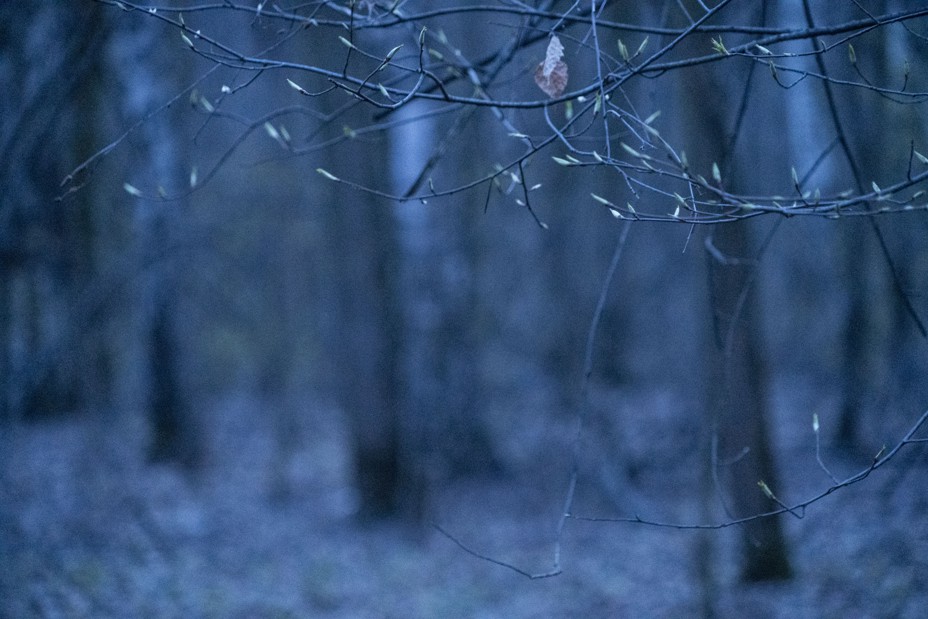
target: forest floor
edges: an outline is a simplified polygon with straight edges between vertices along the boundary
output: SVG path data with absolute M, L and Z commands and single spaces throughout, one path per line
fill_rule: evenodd
M 320 409 L 305 415 L 295 446 L 282 458 L 273 419 L 258 403 L 242 398 L 221 402 L 202 414 L 209 458 L 196 474 L 144 463 L 145 429 L 134 416 L 86 415 L 0 429 L 0 617 L 43 617 L 392 618 L 701 617 L 711 607 L 716 617 L 917 618 L 928 616 L 928 450 L 924 444 L 908 446 L 891 465 L 809 507 L 803 518 L 783 518 L 796 577 L 785 582 L 745 585 L 737 581 L 737 527 L 703 533 L 642 525 L 567 520 L 560 551 L 561 575 L 536 580 L 470 554 L 433 527 L 414 530 L 394 522 L 360 526 L 354 518 L 344 433 L 335 416 Z M 564 499 L 570 467 L 571 418 L 539 414 L 535 407 L 515 407 L 497 416 L 501 426 L 524 427 L 524 433 L 508 432 L 508 473 L 498 477 L 449 481 L 435 493 L 431 519 L 472 550 L 536 574 L 552 569 L 554 533 Z M 630 396 L 614 389 L 596 396 L 580 485 L 573 511 L 578 514 L 644 517 L 677 522 L 700 522 L 698 483 L 698 428 L 680 414 L 680 402 L 665 394 Z M 776 494 L 791 503 L 816 494 L 831 483 L 815 460 L 810 414 L 821 409 L 822 418 L 833 402 L 795 401 L 783 396 L 777 400 L 774 422 L 782 485 Z M 824 460 L 840 479 L 867 466 L 868 458 L 825 449 Z M 613 448 L 622 448 L 621 468 L 605 455 Z M 906 427 L 886 429 L 890 447 Z

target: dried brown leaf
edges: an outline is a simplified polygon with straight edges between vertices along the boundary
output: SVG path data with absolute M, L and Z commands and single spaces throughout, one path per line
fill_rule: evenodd
M 566 87 L 568 78 L 568 68 L 563 59 L 564 48 L 557 36 L 552 36 L 546 51 L 545 60 L 539 63 L 534 75 L 534 80 L 541 90 L 551 98 L 557 98 L 563 93 Z

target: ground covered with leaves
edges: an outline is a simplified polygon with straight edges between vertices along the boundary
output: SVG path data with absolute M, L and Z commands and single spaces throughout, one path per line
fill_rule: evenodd
M 259 402 L 240 398 L 219 402 L 201 415 L 208 456 L 195 473 L 144 462 L 146 429 L 137 416 L 102 413 L 3 428 L 0 440 L 0 617 L 286 617 L 363 618 L 696 617 L 711 608 L 718 617 L 924 617 L 928 601 L 928 449 L 922 444 L 905 449 L 891 465 L 811 506 L 803 517 L 784 520 L 796 577 L 786 582 L 744 585 L 737 578 L 737 532 L 734 527 L 708 533 L 640 525 L 567 520 L 560 549 L 561 575 L 535 580 L 473 555 L 433 527 L 414 528 L 398 523 L 357 523 L 343 428 L 330 409 L 307 407 L 295 446 L 282 459 L 273 418 Z M 572 416 L 543 415 L 531 406 L 498 411 L 499 430 L 521 426 L 524 432 L 499 443 L 508 470 L 497 477 L 449 481 L 436 490 L 431 518 L 465 547 L 534 574 L 552 569 L 555 531 L 571 464 Z M 650 517 L 673 522 L 701 522 L 697 482 L 699 433 L 672 396 L 613 392 L 596 395 L 581 464 L 581 482 L 574 508 L 576 514 Z M 831 402 L 795 402 L 785 396 L 776 406 L 777 444 L 783 484 L 776 494 L 791 503 L 813 495 L 831 483 L 817 463 L 808 421 L 818 405 L 824 419 Z M 825 449 L 824 458 L 838 478 L 867 466 L 867 456 Z M 622 448 L 620 459 L 608 454 Z

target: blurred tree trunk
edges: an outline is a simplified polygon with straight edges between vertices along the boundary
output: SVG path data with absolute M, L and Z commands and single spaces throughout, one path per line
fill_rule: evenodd
M 436 403 L 438 408 L 427 408 L 421 412 L 427 416 L 441 410 L 439 427 L 435 428 L 429 442 L 441 457 L 444 471 L 451 476 L 496 473 L 500 467 L 483 415 L 487 402 L 484 396 L 479 349 L 481 345 L 478 316 L 483 302 L 478 293 L 476 282 L 477 263 L 473 224 L 474 218 L 483 216 L 468 200 L 462 200 L 463 205 L 451 212 L 430 211 L 430 217 L 445 217 L 440 224 L 445 233 L 438 237 L 436 251 L 441 249 L 443 238 L 448 242 L 440 263 L 441 271 L 438 275 L 444 310 L 441 322 L 431 327 L 436 343 L 435 352 L 438 362 L 434 378 L 440 397 Z
M 495 463 L 489 439 L 479 416 L 479 365 L 477 359 L 473 317 L 469 314 L 477 305 L 473 281 L 474 271 L 461 237 L 466 236 L 465 213 L 449 210 L 435 211 L 431 205 L 408 203 L 399 206 L 399 266 L 402 277 L 400 302 L 405 328 L 401 381 L 405 384 L 403 407 L 406 421 L 404 432 L 415 452 L 414 458 L 425 460 L 431 482 L 443 477 L 493 470 Z
M 430 483 L 440 476 L 492 470 L 496 462 L 477 411 L 478 376 L 472 319 L 467 310 L 473 301 L 473 268 L 458 237 L 463 233 L 463 221 L 450 211 L 434 212 L 432 205 L 408 204 L 398 206 L 365 194 L 335 192 L 334 203 L 327 206 L 337 268 L 333 273 L 336 301 L 334 339 L 329 343 L 336 360 L 334 369 L 338 395 L 352 427 L 354 465 L 362 516 L 379 517 L 398 514 L 416 521 L 425 517 Z M 365 149 L 371 165 L 355 160 L 339 169 L 376 169 L 372 162 L 387 160 L 386 143 L 378 143 Z M 415 166 L 415 162 L 407 159 L 399 164 Z
M 712 337 L 706 339 L 706 413 L 718 439 L 718 460 L 710 463 L 720 472 L 732 501 L 728 515 L 733 518 L 749 517 L 776 509 L 778 505 L 766 497 L 757 482 L 764 482 L 776 493 L 778 486 L 767 421 L 767 376 L 756 268 L 757 250 L 750 238 L 750 221 L 714 225 L 707 233 L 708 286 L 712 315 Z M 745 89 L 758 87 L 747 75 L 719 75 L 709 65 L 685 71 L 680 87 L 683 130 L 691 170 L 708 178 L 712 163 L 718 163 L 726 189 L 737 191 L 739 187 L 756 187 L 764 182 L 761 171 L 749 166 L 739 170 L 728 162 L 738 161 L 735 149 L 737 132 L 748 129 L 736 126 L 737 104 Z M 742 526 L 742 578 L 749 581 L 788 578 L 791 572 L 780 516 L 752 520 Z M 768 119 L 777 113 L 771 102 L 770 109 L 750 111 Z
M 475 254 L 468 228 L 473 214 L 469 197 L 464 195 L 459 209 L 416 203 L 398 204 L 364 193 L 336 188 L 331 190 L 331 203 L 323 205 L 334 263 L 331 272 L 335 310 L 328 335 L 333 361 L 337 398 L 348 416 L 351 429 L 355 475 L 362 517 L 400 516 L 421 523 L 427 514 L 430 486 L 443 477 L 493 470 L 497 463 L 480 416 L 480 375 L 477 357 Z M 368 142 L 363 150 L 339 151 L 327 160 L 326 167 L 352 178 L 363 176 L 367 183 L 400 195 L 411 189 L 438 141 L 444 138 L 431 123 L 404 126 L 400 123 L 382 138 Z M 477 141 L 473 117 L 465 131 L 450 126 L 452 148 L 437 164 L 442 170 L 473 171 L 474 159 L 466 154 L 484 146 Z M 317 53 L 335 56 L 327 62 L 341 67 L 343 50 L 337 45 Z M 415 105 L 392 114 L 390 121 L 421 112 Z M 459 33 L 451 23 L 445 32 L 452 42 Z M 359 124 L 371 122 L 367 117 L 356 120 Z M 436 173 L 432 169 L 421 182 Z
M 177 357 L 175 328 L 172 323 L 173 313 L 167 301 L 162 301 L 154 311 L 149 329 L 149 361 L 151 365 L 151 388 L 149 406 L 152 433 L 149 457 L 155 461 L 178 461 L 191 465 L 196 463 L 195 450 L 191 442 L 194 438 L 189 435 L 189 421 L 184 417 L 186 413 L 176 368 L 178 364 Z
M 911 293 L 917 280 L 906 281 L 906 274 L 919 271 L 917 260 L 924 243 L 911 217 L 904 215 L 842 222 L 840 229 L 842 272 L 846 282 L 847 306 L 841 338 L 843 349 L 841 373 L 842 400 L 836 436 L 838 444 L 850 448 L 879 449 L 880 437 L 867 442 L 868 419 L 878 423 L 873 414 L 880 412 L 892 385 L 900 383 L 904 391 L 910 391 L 909 382 L 899 380 L 909 372 L 914 360 L 906 357 L 910 350 L 908 334 L 914 333 L 915 321 L 906 306 L 905 294 L 915 309 L 918 299 Z M 840 165 L 854 177 L 858 191 L 869 192 L 871 181 L 883 186 L 897 180 L 898 171 L 907 167 L 911 140 L 924 133 L 920 124 L 924 115 L 914 106 L 903 105 L 862 89 L 853 89 L 838 100 L 837 120 L 827 117 L 827 126 L 845 137 L 850 151 L 847 157 L 841 152 Z M 904 73 L 907 60 L 904 34 L 889 28 L 878 28 L 862 41 L 869 53 L 859 61 L 860 72 L 876 79 L 896 79 Z M 891 11 L 894 3 L 878 0 L 868 8 L 875 13 Z M 850 69 L 840 65 L 828 67 L 835 74 L 850 73 Z M 888 261 L 880 242 L 885 242 L 893 264 Z M 870 122 L 855 122 L 864 113 Z
M 398 268 L 395 224 L 389 206 L 370 196 L 337 192 L 334 201 L 327 206 L 330 216 L 329 227 L 337 269 L 333 283 L 336 288 L 335 328 L 330 334 L 338 399 L 349 418 L 352 439 L 354 470 L 362 517 L 385 517 L 402 511 L 416 514 L 421 508 L 424 489 L 421 483 L 422 472 L 405 451 L 401 408 L 403 400 L 400 361 L 403 337 L 400 301 L 398 294 Z
M 162 202 L 158 197 L 158 185 L 165 187 L 169 195 L 183 189 L 189 176 L 178 154 L 186 138 L 175 106 L 146 120 L 138 130 L 127 169 L 127 181 L 145 194 L 144 198 L 125 197 L 133 203 L 133 230 L 135 244 L 132 251 L 136 269 L 133 279 L 132 300 L 138 339 L 136 362 L 140 377 L 141 404 L 149 421 L 151 431 L 149 458 L 155 461 L 170 461 L 193 467 L 200 459 L 200 442 L 184 388 L 179 287 L 177 215 L 184 211 L 183 201 Z M 181 75 L 177 70 L 176 59 L 163 47 L 164 33 L 154 20 L 124 20 L 115 12 L 115 31 L 109 42 L 110 70 L 124 96 L 114 99 L 122 101 L 122 121 L 128 124 L 155 110 L 179 90 Z
M 707 405 L 719 438 L 719 462 L 712 462 L 712 466 L 721 468 L 733 500 L 732 517 L 741 518 L 773 510 L 779 507 L 764 495 L 758 485 L 761 481 L 776 492 L 778 482 L 770 448 L 770 439 L 767 424 L 767 377 L 761 332 L 760 310 L 754 273 L 758 266 L 751 261 L 757 250 L 750 243 L 747 221 L 713 227 L 709 240 L 716 252 L 708 253 L 709 289 L 714 334 L 707 351 L 709 366 Z M 791 573 L 779 517 L 770 517 L 743 524 L 743 561 L 741 572 L 744 580 L 765 580 L 789 577 Z
M 331 183 L 323 183 L 316 194 L 328 250 L 326 290 L 330 294 L 323 338 L 328 355 L 331 389 L 348 422 L 354 481 L 359 501 L 358 516 L 365 520 L 399 516 L 414 522 L 421 518 L 426 496 L 423 471 L 415 450 L 403 405 L 406 391 L 402 367 L 406 338 L 401 293 L 401 265 L 398 232 L 392 204 L 382 198 Z M 345 178 L 363 178 L 366 185 L 384 187 L 389 181 L 386 171 L 389 152 L 387 139 L 378 136 L 363 145 L 353 144 L 327 150 L 324 167 Z M 344 50 L 337 45 L 312 45 L 306 49 L 324 66 L 342 67 Z M 345 126 L 361 126 L 371 120 L 363 111 L 361 116 L 344 116 Z M 336 96 L 321 101 L 329 111 L 339 108 L 343 101 Z
M 480 301 L 476 281 L 478 247 L 473 223 L 484 214 L 475 208 L 469 196 L 463 194 L 444 208 L 410 201 L 396 206 L 400 260 L 403 313 L 406 329 L 403 369 L 408 429 L 433 483 L 443 477 L 490 472 L 498 466 L 482 417 L 481 380 L 478 353 Z M 452 168 L 457 176 L 478 175 L 472 154 L 482 149 L 477 135 L 483 129 L 476 114 L 464 113 L 446 127 L 432 123 L 402 124 L 390 131 L 390 175 L 394 192 L 401 195 L 420 192 L 437 168 Z M 406 106 L 394 118 L 412 117 L 423 112 L 418 106 Z M 459 146 L 439 158 L 441 149 L 451 142 Z M 452 30 L 451 37 L 461 36 Z
M 887 373 L 887 351 L 890 314 L 885 306 L 896 294 L 884 273 L 885 259 L 877 245 L 869 221 L 859 219 L 843 223 L 842 229 L 841 255 L 848 306 L 842 334 L 843 350 L 841 375 L 842 401 L 835 439 L 839 445 L 849 449 L 862 446 L 861 426 L 866 412 L 877 404 L 877 395 L 889 377 Z
M 3 56 L 0 81 L 21 86 L 0 93 L 0 106 L 4 111 L 0 126 L 0 263 L 0 372 L 5 384 L 0 397 L 0 418 L 26 419 L 93 406 L 106 400 L 110 351 L 96 344 L 96 299 L 87 298 L 98 269 L 99 246 L 107 241 L 96 225 L 96 206 L 90 194 L 57 203 L 58 183 L 69 171 L 75 160 L 88 154 L 87 132 L 98 126 L 98 104 L 103 85 L 100 75 L 99 54 L 105 35 L 96 25 L 103 9 L 97 5 L 81 8 L 28 2 L 5 4 L 0 10 L 0 50 Z M 48 40 L 57 41 L 55 46 L 46 46 Z

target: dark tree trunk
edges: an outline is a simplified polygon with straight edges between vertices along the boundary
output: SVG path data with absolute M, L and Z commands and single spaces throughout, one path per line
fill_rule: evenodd
M 398 271 L 395 226 L 389 207 L 369 198 L 354 196 L 352 200 L 327 205 L 331 213 L 333 250 L 336 261 L 333 284 L 337 287 L 336 314 L 329 344 L 334 356 L 334 371 L 338 398 L 349 419 L 353 448 L 354 472 L 360 500 L 360 515 L 365 518 L 417 513 L 422 500 L 421 471 L 417 470 L 415 458 L 408 454 L 402 425 L 402 386 L 399 363 L 402 343 L 402 325 L 397 288 Z
M 180 146 L 188 139 L 176 106 L 154 113 L 178 88 L 185 75 L 174 64 L 174 58 L 163 51 L 160 26 L 152 20 L 123 20 L 118 13 L 112 13 L 114 28 L 109 41 L 110 70 L 121 90 L 132 95 L 122 97 L 121 121 L 127 125 L 139 118 L 152 114 L 136 132 L 140 141 L 129 160 L 126 180 L 144 194 L 145 198 L 120 197 L 131 204 L 133 243 L 131 259 L 135 261 L 131 289 L 137 351 L 135 357 L 141 405 L 148 419 L 150 432 L 149 455 L 152 459 L 192 466 L 199 460 L 201 438 L 197 433 L 184 382 L 183 341 L 181 337 L 180 294 L 183 277 L 179 263 L 180 214 L 184 212 L 184 200 L 160 201 L 156 183 L 165 186 L 168 196 L 188 188 L 189 169 L 183 163 Z
M 890 316 L 886 310 L 886 301 L 895 294 L 882 273 L 884 258 L 875 246 L 876 240 L 866 220 L 845 222 L 842 241 L 842 259 L 847 290 L 848 307 L 842 335 L 843 350 L 841 372 L 842 402 L 835 439 L 839 446 L 850 449 L 863 447 L 862 424 L 868 411 L 872 410 L 876 402 L 876 395 L 888 379 L 886 354 L 889 335 L 887 322 Z
M 148 349 L 151 372 L 150 397 L 148 407 L 152 433 L 149 448 L 149 459 L 155 462 L 175 462 L 191 468 L 200 462 L 198 439 L 183 393 L 182 382 L 178 374 L 179 366 L 177 348 L 177 338 L 172 320 L 173 311 L 164 303 L 156 310 L 151 323 L 151 339 Z
M 22 87 L 6 89 L 0 96 L 0 188 L 0 346 L 0 371 L 5 387 L 0 395 L 0 418 L 28 419 L 97 405 L 107 387 L 93 370 L 107 366 L 106 353 L 96 345 L 85 291 L 92 288 L 99 231 L 90 225 L 96 204 L 86 195 L 62 202 L 54 201 L 60 191 L 58 184 L 78 157 L 87 152 L 86 134 L 99 124 L 96 100 L 101 94 L 100 52 L 104 38 L 97 27 L 103 7 L 46 6 L 37 2 L 7 3 L 0 10 L 0 53 L 5 60 L 0 80 Z M 48 47 L 43 40 L 51 35 L 59 45 Z
M 706 418 L 718 440 L 717 461 L 711 462 L 732 499 L 726 515 L 732 518 L 753 517 L 779 507 L 764 495 L 758 483 L 763 482 L 776 494 L 778 487 L 768 424 L 766 353 L 763 349 L 761 307 L 757 292 L 758 249 L 750 241 L 750 221 L 714 225 L 707 233 L 708 282 L 713 336 L 706 338 Z M 719 166 L 725 189 L 736 191 L 741 187 L 763 187 L 767 176 L 753 167 L 737 168 L 739 133 L 758 130 L 745 122 L 762 114 L 767 125 L 773 127 L 777 112 L 775 106 L 763 110 L 739 109 L 738 102 L 748 93 L 771 85 L 756 83 L 749 68 L 744 74 L 722 74 L 707 66 L 687 70 L 679 86 L 685 112 L 680 129 L 686 140 L 690 171 L 709 178 L 713 163 Z M 742 526 L 742 579 L 752 581 L 789 578 L 791 570 L 780 516 L 755 519 Z M 772 132 L 767 139 L 776 139 Z
M 835 441 L 842 447 L 870 452 L 879 448 L 879 437 L 865 435 L 881 422 L 875 415 L 880 409 L 886 394 L 905 372 L 908 364 L 902 361 L 905 351 L 898 345 L 906 339 L 906 331 L 917 324 L 909 312 L 918 299 L 911 294 L 916 287 L 904 280 L 909 261 L 915 258 L 912 246 L 905 247 L 906 233 L 913 228 L 911 220 L 904 216 L 900 218 L 874 218 L 841 222 L 841 269 L 846 283 L 848 306 L 841 335 L 843 352 L 840 381 L 842 400 Z M 883 186 L 895 177 L 896 171 L 905 167 L 909 141 L 924 130 L 920 125 L 923 114 L 871 93 L 854 90 L 840 95 L 836 118 L 828 118 L 828 125 L 847 140 L 848 152 L 844 153 L 843 162 L 861 193 L 869 192 L 871 181 Z M 876 75 L 891 75 L 898 71 L 901 60 L 895 48 L 892 31 L 882 28 L 868 35 L 869 69 Z M 870 6 L 876 12 L 890 11 L 894 3 L 880 0 Z M 904 241 L 894 248 L 889 238 Z M 860 117 L 869 117 L 871 122 L 859 123 Z M 917 234 L 913 246 L 922 245 Z
M 758 482 L 763 482 L 775 493 L 779 487 L 769 444 L 769 431 L 767 427 L 767 375 L 762 347 L 757 288 L 752 281 L 756 267 L 745 221 L 714 227 L 710 241 L 717 251 L 709 254 L 709 289 L 713 314 L 713 336 L 707 353 L 710 364 L 708 404 L 719 438 L 718 462 L 711 463 L 727 481 L 732 499 L 731 516 L 735 518 L 748 517 L 774 510 L 779 507 L 762 492 Z M 791 571 L 779 517 L 770 517 L 751 521 L 743 526 L 743 549 L 742 578 L 751 581 L 790 578 Z

